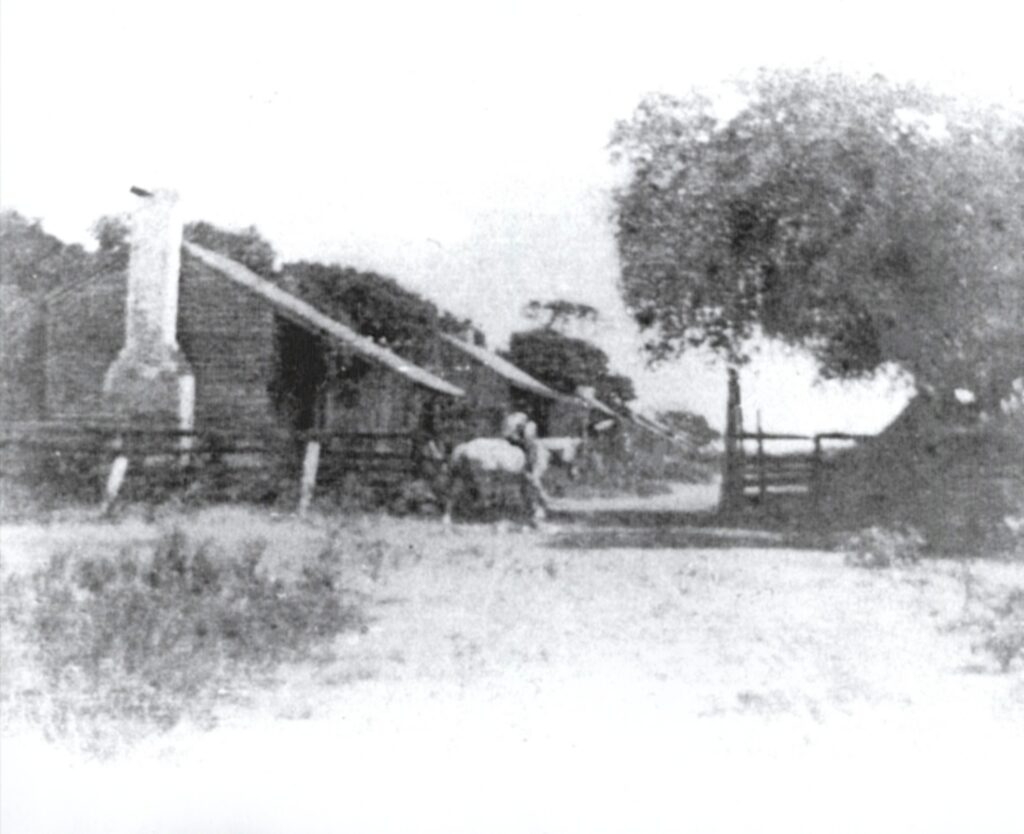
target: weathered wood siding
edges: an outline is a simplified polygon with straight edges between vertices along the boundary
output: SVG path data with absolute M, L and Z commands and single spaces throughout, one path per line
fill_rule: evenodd
M 45 413 L 45 311 L 42 304 L 10 284 L 0 285 L 0 422 L 41 420 Z
M 422 412 L 428 398 L 426 393 L 399 375 L 378 366 L 374 366 L 356 383 L 329 386 L 325 397 L 324 429 L 335 432 L 366 434 L 390 434 L 413 433 L 419 426 Z
M 280 427 L 270 399 L 269 387 L 274 361 L 275 313 L 266 302 L 186 254 L 183 258 L 179 300 L 178 343 L 191 366 L 196 382 L 195 425 L 200 430 L 265 431 Z
M 569 401 L 553 402 L 548 411 L 547 430 L 548 435 L 556 437 L 571 436 L 582 436 L 586 427 L 594 420 L 588 415 L 589 410 L 583 406 Z
M 107 371 L 123 345 L 125 328 L 126 275 L 124 271 L 112 271 L 99 274 L 88 280 L 72 284 L 48 302 L 45 352 L 46 384 L 46 418 L 60 420 L 97 420 L 109 415 L 103 396 L 103 382 Z
M 186 255 L 183 260 L 180 289 L 177 339 L 196 379 L 195 424 L 196 430 L 260 431 L 279 427 L 267 390 L 273 365 L 275 315 L 272 309 L 264 302 Z M 94 420 L 111 416 L 103 396 L 103 379 L 124 343 L 126 280 L 125 271 L 112 271 L 76 285 L 51 300 L 46 313 L 45 386 L 46 418 L 62 420 Z
M 445 341 L 437 340 L 431 369 L 443 378 L 467 392 L 464 398 L 444 402 L 440 407 L 440 432 L 451 435 L 451 441 L 457 443 L 474 437 L 499 436 L 504 417 L 516 409 L 515 397 L 508 380 Z

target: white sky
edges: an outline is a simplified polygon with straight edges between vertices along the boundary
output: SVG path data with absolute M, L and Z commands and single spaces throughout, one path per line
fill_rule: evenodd
M 151 2 L 0 0 L 0 203 L 37 218 L 65 240 L 84 240 L 94 218 L 130 208 L 129 185 L 170 186 L 180 191 L 190 217 L 230 226 L 257 225 L 286 259 L 323 258 L 381 271 L 482 325 L 495 345 L 524 324 L 517 313 L 529 298 L 565 297 L 594 304 L 606 315 L 594 337 L 637 382 L 643 407 L 689 406 L 721 424 L 725 374 L 697 359 L 646 373 L 616 291 L 617 265 L 609 217 L 609 190 L 616 177 L 606 152 L 610 129 L 649 91 L 681 92 L 761 65 L 804 64 L 824 59 L 838 67 L 882 72 L 1005 101 L 1021 98 L 1020 14 L 1013 4 L 860 2 L 684 3 L 473 3 Z M 870 387 L 812 386 L 809 365 L 774 354 L 743 375 L 747 414 L 761 410 L 766 430 L 879 429 L 899 407 L 886 382 Z

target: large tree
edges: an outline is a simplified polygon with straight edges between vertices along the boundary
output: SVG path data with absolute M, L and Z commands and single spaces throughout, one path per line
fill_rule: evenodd
M 712 347 L 734 366 L 742 363 L 765 336 L 803 347 L 814 353 L 824 376 L 850 378 L 871 374 L 888 362 L 904 368 L 926 389 L 972 388 L 983 398 L 997 397 L 1024 368 L 1024 132 L 1019 118 L 995 110 L 977 108 L 877 77 L 865 80 L 807 71 L 763 73 L 738 88 L 743 104 L 731 115 L 721 116 L 721 105 L 704 96 L 649 96 L 613 134 L 613 153 L 628 164 L 631 178 L 616 194 L 616 217 L 624 299 L 649 337 L 646 344 L 653 359 L 673 357 L 692 346 Z
M 631 378 L 609 371 L 609 357 L 602 349 L 585 340 L 568 336 L 550 327 L 542 327 L 515 333 L 511 336 L 507 359 L 554 389 L 564 393 L 573 393 L 580 386 L 594 387 L 598 397 L 606 400 L 609 405 L 621 408 L 636 397 Z
M 721 437 L 721 433 L 710 426 L 705 416 L 681 409 L 657 412 L 657 420 L 676 433 L 686 437 L 695 449 L 702 449 Z
M 38 220 L 31 220 L 12 210 L 0 211 L 0 284 L 14 285 L 29 296 L 39 296 L 69 281 L 81 277 L 94 269 L 93 258 L 78 244 L 67 244 L 45 231 Z
M 631 377 L 611 372 L 608 354 L 579 335 L 600 321 L 600 312 L 589 304 L 559 299 L 544 301 L 533 299 L 524 306 L 523 313 L 527 319 L 540 322 L 540 327 L 514 334 L 511 341 L 509 355 L 512 361 L 555 389 L 570 394 L 580 387 L 593 387 L 599 399 L 621 410 L 637 397 Z
M 584 322 L 595 323 L 599 317 L 597 309 L 587 304 L 558 299 L 547 301 L 533 299 L 525 306 L 523 312 L 526 317 L 532 320 L 540 322 L 542 326 L 555 329 L 559 329 L 574 322 Z
M 336 265 L 311 262 L 286 263 L 282 271 L 289 288 L 326 313 L 349 323 L 361 333 L 415 361 L 427 361 L 432 355 L 437 332 L 462 333 L 474 329 L 471 322 L 459 319 L 416 293 L 403 287 L 394 279 L 371 272 Z

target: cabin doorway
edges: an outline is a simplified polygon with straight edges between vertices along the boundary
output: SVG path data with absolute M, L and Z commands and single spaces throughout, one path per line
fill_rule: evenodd
M 271 383 L 271 396 L 280 418 L 292 431 L 301 432 L 323 428 L 328 370 L 327 351 L 322 339 L 305 329 L 285 320 L 278 320 L 275 336 L 275 365 Z
M 537 426 L 539 436 L 549 436 L 551 408 L 552 403 L 548 400 L 531 393 L 518 391 L 513 391 L 512 405 L 514 410 L 525 412 Z

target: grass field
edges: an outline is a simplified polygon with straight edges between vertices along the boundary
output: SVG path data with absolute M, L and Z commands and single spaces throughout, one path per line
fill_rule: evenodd
M 876 571 L 849 567 L 842 553 L 795 549 L 773 536 L 746 547 L 676 529 L 595 529 L 573 522 L 545 532 L 467 525 L 446 531 L 435 521 L 271 517 L 253 510 L 226 508 L 97 522 L 75 513 L 46 525 L 12 524 L 0 530 L 2 577 L 28 576 L 62 548 L 82 559 L 131 544 L 141 553 L 173 528 L 231 554 L 256 538 L 264 542 L 262 568 L 275 577 L 298 576 L 331 541 L 345 592 L 360 600 L 366 627 L 341 631 L 322 650 L 236 680 L 230 697 L 215 698 L 202 721 L 187 713 L 172 729 L 130 735 L 104 758 L 83 753 L 74 736 L 45 741 L 29 719 L 6 721 L 0 772 L 2 832 L 457 832 L 544 831 L 843 832 L 1019 832 L 1019 784 L 1024 735 L 1024 673 L 1018 660 L 1005 672 L 980 643 L 995 600 L 1024 585 L 1024 562 L 937 560 Z M 31 646 L 4 635 L 8 708 L 19 699 L 18 684 L 31 678 Z

